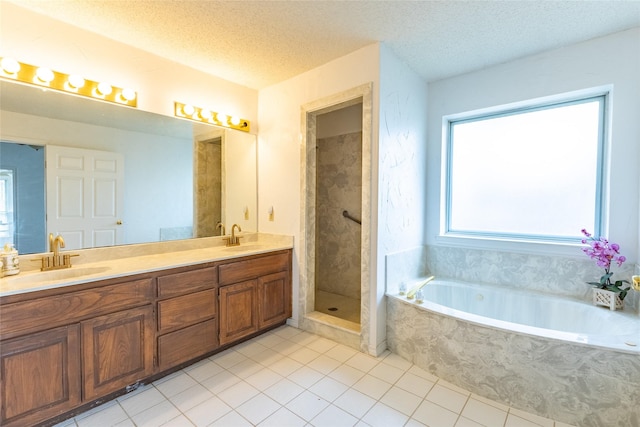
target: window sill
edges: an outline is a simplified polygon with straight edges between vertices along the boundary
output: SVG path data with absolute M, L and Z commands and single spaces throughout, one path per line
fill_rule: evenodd
M 571 257 L 574 256 L 578 257 L 583 255 L 581 249 L 583 245 L 579 243 L 558 242 L 548 241 L 528 241 L 503 238 L 497 238 L 456 235 L 436 235 L 435 240 L 435 246 L 444 246 L 483 250 L 488 250 L 515 253 L 542 255 L 551 255 Z

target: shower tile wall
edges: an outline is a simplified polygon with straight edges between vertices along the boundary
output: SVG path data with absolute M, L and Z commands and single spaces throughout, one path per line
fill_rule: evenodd
M 217 223 L 222 220 L 221 214 L 221 143 L 219 138 L 213 142 L 200 142 L 196 144 L 196 163 L 195 167 L 196 173 L 196 229 L 197 237 L 204 237 L 220 235 L 220 231 L 216 229 Z
M 361 226 L 342 216 L 345 209 L 354 217 L 361 220 L 362 180 L 362 131 L 317 140 L 316 160 L 317 164 L 316 213 L 316 289 L 353 298 L 360 299 L 361 291 L 360 283 L 361 259 Z

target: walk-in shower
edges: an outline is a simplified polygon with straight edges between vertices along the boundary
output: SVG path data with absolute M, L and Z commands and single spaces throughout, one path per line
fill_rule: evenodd
M 315 311 L 334 316 L 359 326 L 360 322 L 361 292 L 361 229 L 362 203 L 362 104 L 356 104 L 317 116 L 316 140 L 315 233 Z
M 353 348 L 368 352 L 370 339 L 371 271 L 370 267 L 372 254 L 371 244 L 372 132 L 373 83 L 367 83 L 302 105 L 302 132 L 301 195 L 300 283 L 298 297 L 299 309 L 298 326 L 302 329 L 327 337 Z

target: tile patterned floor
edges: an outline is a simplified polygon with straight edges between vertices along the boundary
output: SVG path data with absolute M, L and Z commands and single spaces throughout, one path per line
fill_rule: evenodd
M 435 377 L 389 351 L 376 359 L 330 340 L 288 326 L 284 326 L 201 361 L 173 374 L 59 424 L 55 427 L 150 426 L 206 426 L 315 427 L 368 426 L 495 427 L 564 427 L 568 425 L 520 411 L 477 396 Z

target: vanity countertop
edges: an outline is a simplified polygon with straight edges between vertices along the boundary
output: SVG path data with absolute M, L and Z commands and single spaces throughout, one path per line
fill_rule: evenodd
M 42 272 L 34 267 L 43 254 L 21 256 L 20 264 L 23 271 L 17 275 L 0 278 L 0 297 L 91 282 L 168 269 L 230 259 L 293 248 L 293 237 L 258 233 L 245 233 L 239 246 L 226 247 L 221 238 L 207 238 L 173 242 L 164 242 L 152 244 L 128 245 L 110 248 L 99 248 L 83 250 L 70 250 L 66 252 L 80 255 L 73 258 L 73 266 L 69 268 Z

